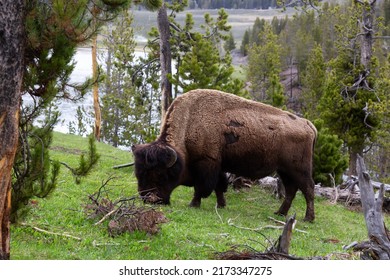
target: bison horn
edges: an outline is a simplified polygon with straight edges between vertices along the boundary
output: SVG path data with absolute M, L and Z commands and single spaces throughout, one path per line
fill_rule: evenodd
M 177 160 L 177 155 L 176 151 L 172 148 L 168 146 L 167 147 L 167 148 L 169 151 L 170 158 L 166 165 L 167 168 L 169 168 L 173 166 Z

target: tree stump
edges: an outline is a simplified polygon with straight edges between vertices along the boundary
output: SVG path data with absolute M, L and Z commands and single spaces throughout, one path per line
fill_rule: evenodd
M 287 219 L 285 226 L 284 226 L 282 235 L 279 237 L 278 244 L 276 250 L 276 252 L 288 255 L 289 253 L 289 249 L 292 236 L 292 232 L 296 220 L 295 219 L 296 215 L 294 214 L 293 216 Z
M 385 260 L 390 260 L 390 240 L 385 227 L 382 212 L 382 207 L 384 199 L 384 184 L 380 188 L 377 197 L 376 197 L 369 175 L 367 171 L 362 157 L 358 155 L 357 163 L 362 206 L 367 228 L 369 240 L 369 245 L 365 252 L 367 258 Z

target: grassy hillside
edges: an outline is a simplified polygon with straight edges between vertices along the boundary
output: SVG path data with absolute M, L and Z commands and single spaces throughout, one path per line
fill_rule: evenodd
M 158 207 L 170 221 L 163 224 L 160 233 L 152 236 L 141 232 L 129 233 L 113 238 L 108 234 L 106 221 L 98 225 L 93 224 L 97 221 L 88 219 L 84 211 L 84 205 L 89 202 L 88 195 L 94 193 L 111 176 L 116 176 L 108 185 L 111 200 L 123 197 L 130 197 L 136 195 L 136 182 L 132 168 L 114 170 L 111 166 L 132 161 L 131 154 L 114 148 L 98 142 L 98 150 L 101 155 L 101 160 L 88 177 L 83 179 L 78 186 L 67 169 L 62 167 L 57 190 L 48 198 L 33 200 L 30 206 L 31 212 L 22 224 L 12 226 L 11 243 L 11 259 L 173 259 L 213 259 L 214 253 L 228 250 L 234 245 L 248 246 L 260 251 L 269 246 L 269 240 L 275 241 L 282 231 L 276 229 L 266 228 L 258 232 L 251 230 L 269 225 L 275 225 L 268 217 L 284 220 L 272 213 L 280 206 L 280 201 L 257 186 L 238 193 L 229 188 L 227 195 L 228 206 L 224 209 L 215 209 L 215 196 L 205 199 L 200 209 L 192 209 L 187 206 L 192 196 L 192 188 L 180 187 L 174 191 L 171 206 L 162 206 Z M 315 203 L 317 217 L 314 223 L 303 222 L 305 203 L 302 195 L 299 192 L 289 213 L 297 213 L 297 228 L 308 233 L 294 231 L 291 244 L 290 253 L 299 257 L 324 256 L 329 254 L 343 252 L 341 247 L 355 241 L 365 240 L 367 235 L 362 214 L 348 210 L 341 205 L 332 205 L 328 201 L 317 198 Z M 56 133 L 51 153 L 54 158 L 75 166 L 81 153 L 87 149 L 87 139 L 75 136 Z M 32 227 L 43 229 L 51 233 L 39 232 Z M 79 240 L 63 235 L 67 234 L 79 238 Z M 390 224 L 390 219 L 386 216 L 386 223 Z

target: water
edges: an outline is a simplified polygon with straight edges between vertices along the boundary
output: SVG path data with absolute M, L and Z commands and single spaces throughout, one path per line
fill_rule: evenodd
M 88 115 L 84 115 L 85 120 L 87 123 L 86 128 L 88 129 L 87 133 L 91 133 L 93 128 L 89 126 L 95 122 L 90 113 L 93 113 L 93 101 L 92 92 L 88 91 L 84 98 L 78 101 L 72 101 L 63 99 L 59 100 L 55 103 L 61 115 L 58 124 L 54 127 L 54 131 L 65 133 L 69 133 L 69 123 L 73 122 L 75 125 L 77 122 L 77 110 L 79 106 L 83 106 Z M 70 83 L 83 83 L 88 78 L 92 77 L 92 52 L 91 48 L 78 48 L 73 60 L 76 64 L 70 78 Z M 23 95 L 23 104 L 32 104 L 33 102 L 32 98 L 27 95 Z M 103 63 L 103 58 L 99 59 L 98 63 L 104 66 Z M 136 57 L 140 56 L 145 54 L 136 52 Z M 38 121 L 40 120 L 44 117 L 40 117 Z M 38 122 L 34 124 L 39 126 Z M 102 54 L 99 54 L 101 58 Z

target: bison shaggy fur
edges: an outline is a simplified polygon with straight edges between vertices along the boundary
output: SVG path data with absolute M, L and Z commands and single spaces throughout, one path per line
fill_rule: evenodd
M 172 191 L 179 185 L 194 186 L 194 195 L 190 205 L 196 207 L 200 206 L 202 198 L 207 198 L 214 190 L 216 194 L 218 208 L 226 205 L 224 194 L 227 188 L 226 172 L 253 179 L 261 178 L 277 172 L 285 187 L 286 195 L 277 213 L 286 216 L 298 189 L 301 190 L 306 200 L 306 211 L 305 220 L 313 221 L 315 217 L 314 210 L 314 183 L 312 177 L 312 166 L 313 150 L 317 132 L 312 123 L 289 112 L 264 104 L 252 101 L 230 94 L 215 90 L 197 89 L 184 94 L 174 100 L 167 113 L 158 139 L 152 143 L 133 146 L 133 152 L 135 159 L 135 173 L 138 180 L 138 189 L 140 194 L 146 201 L 169 204 Z

